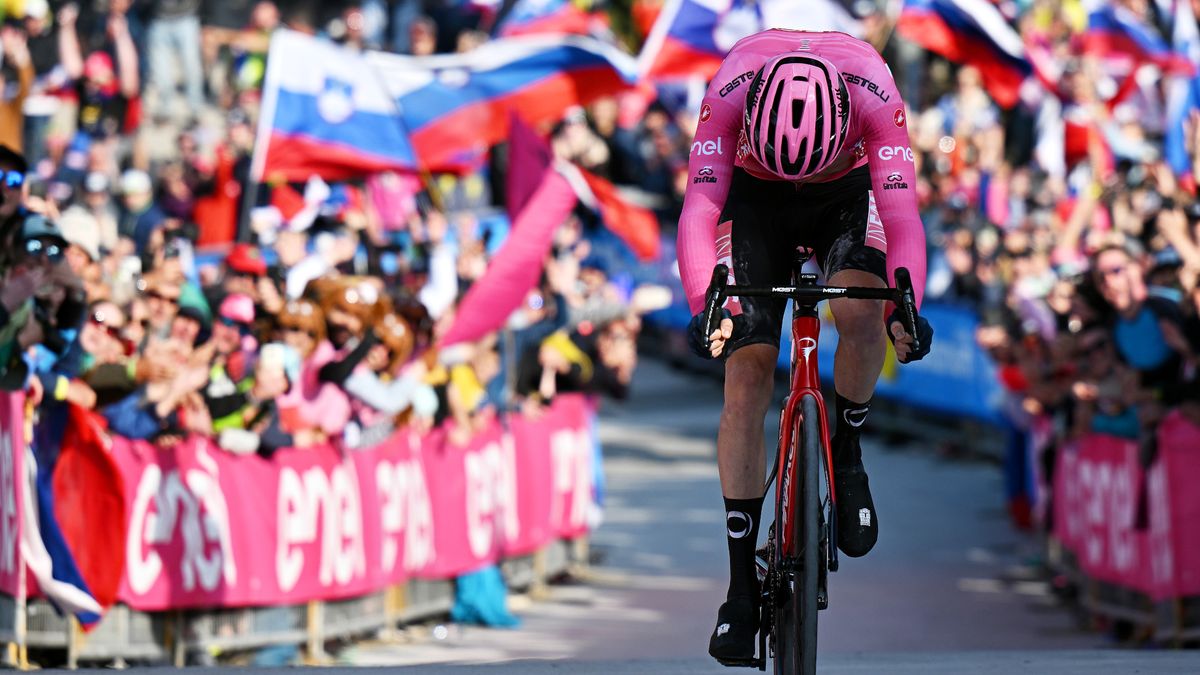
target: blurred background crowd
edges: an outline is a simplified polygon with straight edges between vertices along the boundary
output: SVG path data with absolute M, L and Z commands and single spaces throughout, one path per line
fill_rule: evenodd
M 446 44 L 465 50 L 487 36 L 468 26 L 473 15 L 443 10 L 440 30 L 419 2 L 357 3 L 189 2 L 5 3 L 0 131 L 3 202 L 0 206 L 0 381 L 5 389 L 25 389 L 36 404 L 72 403 L 101 412 L 115 433 L 168 445 L 192 433 L 213 435 L 226 451 L 268 454 L 281 447 L 304 447 L 336 439 L 353 448 L 379 441 L 401 423 L 425 429 L 447 422 L 452 434 L 469 436 L 483 416 L 511 408 L 534 414 L 557 394 L 571 390 L 624 398 L 635 366 L 639 315 L 662 304 L 662 291 L 640 294 L 591 249 L 584 222 L 573 216 L 559 227 L 541 280 L 501 333 L 446 349 L 433 348 L 455 314 L 458 299 L 480 278 L 508 231 L 507 221 L 491 214 L 485 175 L 440 176 L 437 200 L 415 178 L 388 173 L 352 183 L 261 186 L 257 194 L 244 195 L 269 32 L 280 24 L 359 46 L 388 45 L 425 55 Z M 584 151 L 594 136 L 581 115 L 563 124 L 561 153 Z
M 660 295 L 636 291 L 638 272 L 592 250 L 599 223 L 584 208 L 558 229 L 542 282 L 499 335 L 445 350 L 431 348 L 507 233 L 507 222 L 486 215 L 503 201 L 503 162 L 491 161 L 468 174 L 421 177 L 387 173 L 352 182 L 247 186 L 269 35 L 280 25 L 349 45 L 418 55 L 471 50 L 488 40 L 497 3 L 403 0 L 348 2 L 194 0 L 4 1 L 0 103 L 0 242 L 0 376 L 6 389 L 26 389 L 40 402 L 67 400 L 103 412 L 116 432 L 168 442 L 190 432 L 212 434 L 230 451 L 264 453 L 339 437 L 350 444 L 365 443 L 399 423 L 452 425 L 465 434 L 481 410 L 536 407 L 566 389 L 623 397 L 635 366 L 640 316 L 665 304 Z M 929 299 L 967 304 L 983 317 L 977 339 L 997 361 L 1015 443 L 1036 442 L 1048 468 L 1059 440 L 1094 430 L 1141 440 L 1151 461 L 1155 423 L 1176 407 L 1200 425 L 1200 210 L 1192 177 L 1200 163 L 1200 116 L 1186 117 L 1181 131 L 1188 167 L 1169 165 L 1164 140 L 1172 133 L 1165 68 L 1089 49 L 1089 5 L 1073 0 L 992 2 L 1020 35 L 1036 68 L 1011 105 L 998 105 L 981 70 L 937 57 L 895 31 L 898 4 L 861 0 L 847 7 L 863 34 L 888 59 L 907 105 L 930 255 Z M 550 130 L 553 153 L 635 192 L 659 216 L 669 241 L 687 181 L 687 159 L 704 82 L 658 83 L 572 110 Z M 601 16 L 603 37 L 635 53 L 662 1 L 575 3 Z M 1191 1 L 1122 0 L 1113 3 L 1168 45 L 1180 29 L 1178 5 Z

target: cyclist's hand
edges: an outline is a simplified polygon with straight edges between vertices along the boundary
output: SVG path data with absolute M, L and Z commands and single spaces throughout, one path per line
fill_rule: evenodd
M 725 344 L 733 334 L 734 323 L 728 310 L 723 310 L 723 316 L 718 329 L 709 335 L 710 344 L 708 349 L 705 348 L 703 313 L 694 315 L 688 329 L 688 341 L 691 351 L 700 358 L 713 359 L 717 358 L 722 354 Z
M 920 343 L 920 351 L 912 351 L 913 337 L 907 334 L 899 317 L 899 309 L 896 309 L 888 319 L 888 333 L 894 345 L 897 359 L 900 363 L 907 363 L 919 360 L 929 354 L 933 337 L 933 328 L 924 317 L 918 316 L 916 330 Z

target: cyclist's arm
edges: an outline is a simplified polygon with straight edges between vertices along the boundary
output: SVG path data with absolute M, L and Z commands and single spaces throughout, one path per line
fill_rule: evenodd
M 911 275 L 918 307 L 922 302 L 926 276 L 926 244 L 924 228 L 919 215 L 916 194 L 916 176 L 906 128 L 896 127 L 889 118 L 887 122 L 895 131 L 884 129 L 873 142 L 868 134 L 869 165 L 873 192 L 886 241 L 888 283 L 893 283 L 895 270 L 900 267 L 906 267 Z M 868 225 L 868 238 L 872 237 L 871 230 L 880 226 L 876 223 Z
M 894 271 L 901 266 L 907 268 L 911 275 L 918 307 L 922 301 L 926 277 L 926 244 L 924 227 L 920 219 L 916 194 L 916 173 L 909 141 L 906 113 L 894 83 L 883 61 L 879 60 L 879 67 L 871 76 L 892 94 L 886 103 L 874 96 L 860 96 L 867 104 L 864 134 L 873 193 L 886 242 L 888 284 L 894 284 Z M 868 244 L 881 248 L 877 236 L 879 223 L 868 223 Z
M 716 226 L 729 192 L 736 156 L 747 78 L 741 76 L 751 70 L 741 57 L 731 53 L 712 81 L 703 100 L 696 133 L 689 157 L 688 182 L 677 236 L 677 252 L 683 288 L 692 314 L 702 311 L 708 283 L 717 261 L 715 239 Z M 736 86 L 727 87 L 737 81 Z

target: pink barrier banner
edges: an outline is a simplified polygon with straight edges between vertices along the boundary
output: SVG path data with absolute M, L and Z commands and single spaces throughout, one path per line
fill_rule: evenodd
M 21 570 L 18 558 L 25 484 L 24 475 L 25 426 L 24 419 L 24 396 L 19 393 L 0 393 L 0 482 L 5 488 L 0 495 L 0 592 L 16 597 L 21 591 L 20 578 Z
M 510 556 L 535 550 L 555 538 L 582 535 L 591 504 L 592 406 L 582 397 L 562 396 L 536 420 L 510 417 L 511 432 L 493 418 L 466 443 L 454 443 L 442 429 L 425 436 L 402 430 L 375 448 L 344 453 L 330 446 L 279 451 L 272 459 L 226 454 L 206 439 L 194 438 L 168 450 L 115 437 L 112 451 L 126 481 L 129 531 L 120 599 L 136 609 L 150 611 L 176 608 L 288 604 L 361 595 L 413 577 L 448 578 Z
M 1196 518 L 1200 518 L 1200 492 L 1194 489 L 1200 476 L 1200 430 L 1176 411 L 1165 419 L 1159 430 L 1158 458 L 1145 473 L 1139 463 L 1137 442 L 1104 435 L 1092 435 L 1065 446 L 1059 456 L 1055 479 L 1055 534 L 1066 548 L 1075 554 L 1083 572 L 1092 578 L 1138 590 L 1156 600 L 1200 594 L 1200 538 L 1194 537 Z M 1147 527 L 1141 531 L 1135 527 L 1139 495 L 1146 489 Z

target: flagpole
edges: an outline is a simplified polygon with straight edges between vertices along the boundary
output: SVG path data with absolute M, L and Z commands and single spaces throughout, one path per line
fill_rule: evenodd
M 250 214 L 256 197 L 264 176 L 267 149 L 269 145 L 278 99 L 278 84 L 274 87 L 268 87 L 273 75 L 278 80 L 278 75 L 275 71 L 279 68 L 278 58 L 271 59 L 272 46 L 285 39 L 286 29 L 275 31 L 268 46 L 267 65 L 263 78 L 263 95 L 259 111 L 259 116 L 247 179 L 247 184 L 242 186 L 242 190 L 237 224 L 246 223 L 246 236 L 250 237 Z M 235 237 L 240 238 L 239 233 L 235 231 Z

